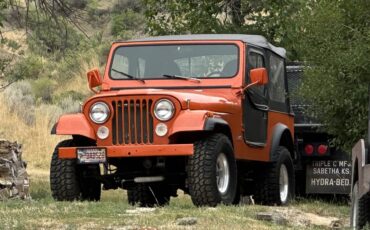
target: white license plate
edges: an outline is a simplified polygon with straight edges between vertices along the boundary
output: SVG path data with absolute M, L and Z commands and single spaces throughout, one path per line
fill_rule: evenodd
M 104 148 L 77 148 L 77 153 L 78 163 L 83 164 L 102 163 L 106 162 L 106 149 Z

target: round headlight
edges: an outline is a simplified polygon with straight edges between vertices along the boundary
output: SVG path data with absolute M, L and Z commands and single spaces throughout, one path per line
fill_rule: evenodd
M 107 104 L 102 102 L 98 102 L 94 104 L 93 104 L 90 109 L 90 117 L 92 121 L 98 124 L 102 124 L 102 123 L 106 122 L 110 114 L 109 108 Z
M 156 102 L 154 109 L 154 113 L 156 118 L 161 121 L 167 121 L 171 119 L 173 117 L 174 113 L 174 107 L 173 103 L 169 100 L 165 99 L 162 99 Z

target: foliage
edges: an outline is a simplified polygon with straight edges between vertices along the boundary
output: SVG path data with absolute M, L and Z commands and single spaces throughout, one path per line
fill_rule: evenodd
M 348 149 L 360 138 L 365 136 L 367 125 L 367 113 L 368 99 L 367 85 L 370 75 L 368 54 L 370 53 L 370 29 L 369 24 L 370 10 L 367 6 L 367 2 L 337 1 L 323 0 L 318 2 L 313 1 L 309 7 L 302 11 L 302 16 L 297 23 L 298 28 L 302 28 L 297 35 L 295 46 L 309 66 L 306 71 L 306 75 L 301 94 L 315 106 L 310 112 L 324 123 L 328 132 L 336 136 L 335 141 Z
M 255 34 L 264 35 L 268 40 L 273 42 L 278 45 L 282 45 L 291 50 L 290 44 L 293 42 L 289 32 L 294 30 L 289 27 L 294 27 L 296 18 L 299 17 L 299 11 L 306 3 L 306 1 L 300 0 L 285 0 L 281 1 L 267 0 L 241 0 L 229 1 L 223 0 L 201 1 L 187 1 L 171 0 L 167 1 L 145 0 L 147 6 L 146 15 L 149 31 L 152 35 L 156 35 L 198 33 L 232 33 Z M 292 59 L 296 59 L 296 53 L 293 49 L 289 54 Z
M 7 8 L 7 4 L 6 0 L 0 0 L 0 28 L 4 26 L 3 25 L 2 21 L 3 21 L 5 17 L 3 11 Z M 1 32 L 0 34 L 1 36 Z
M 126 34 L 126 38 L 127 37 L 128 31 L 139 31 L 143 29 L 144 21 L 145 23 L 145 17 L 141 14 L 129 9 L 119 14 L 114 15 L 112 19 L 112 35 L 116 36 L 117 37 L 121 37 Z
M 88 0 L 68 0 L 66 1 L 69 5 L 69 6 L 80 9 L 84 9 L 87 6 Z
M 31 36 L 28 36 L 28 44 L 30 49 L 34 52 L 43 55 L 47 55 L 54 54 L 57 52 L 64 52 L 67 50 L 76 49 L 84 38 L 81 34 L 77 33 L 77 31 L 63 22 L 56 23 L 55 21 L 51 20 L 47 17 L 41 17 L 34 15 L 28 20 L 29 27 L 32 31 Z M 61 32 L 61 27 L 63 28 Z
M 40 100 L 45 103 L 45 102 L 48 103 L 52 102 L 52 94 L 56 87 L 56 82 L 51 79 L 47 77 L 41 77 L 43 78 L 38 78 L 38 79 L 32 82 L 32 84 L 33 94 L 34 94 L 36 99 L 39 100 Z
M 134 12 L 139 13 L 143 12 L 145 5 L 144 5 L 142 0 L 115 0 L 116 3 L 112 12 L 116 14 L 126 10 L 130 10 Z
M 17 63 L 10 69 L 8 74 L 4 77 L 6 77 L 8 81 L 12 82 L 25 79 L 37 79 L 43 70 L 43 64 L 41 56 L 31 55 L 26 56 L 26 57 L 19 59 Z
M 216 17 L 223 12 L 222 4 L 223 0 L 199 1 L 188 1 L 168 0 L 170 1 L 162 0 L 159 1 L 155 0 L 144 0 L 147 7 L 146 14 L 148 28 L 150 33 L 154 35 L 181 34 L 186 33 L 219 33 L 222 29 L 221 21 Z
M 9 87 L 4 91 L 4 95 L 6 99 L 7 104 L 11 112 L 16 114 L 25 124 L 30 125 L 34 124 L 35 120 L 35 101 L 33 96 L 31 87 L 30 83 L 23 81 L 15 83 Z

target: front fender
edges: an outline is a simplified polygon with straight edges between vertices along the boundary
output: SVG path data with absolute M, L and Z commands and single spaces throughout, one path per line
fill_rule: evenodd
M 199 131 L 204 130 L 204 125 L 206 120 L 208 116 L 208 111 L 204 110 L 184 110 L 180 112 L 180 113 L 175 119 L 169 131 L 170 136 L 180 132 Z
M 84 136 L 91 139 L 96 140 L 96 135 L 93 129 L 90 125 L 86 118 L 83 114 L 79 113 L 80 114 L 70 114 L 61 116 L 58 121 L 54 126 L 51 132 L 51 134 L 62 135 L 79 135 Z

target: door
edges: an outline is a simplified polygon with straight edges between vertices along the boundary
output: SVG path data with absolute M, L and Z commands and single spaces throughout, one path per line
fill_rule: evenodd
M 268 85 L 262 86 L 254 86 L 248 89 L 244 92 L 243 107 L 243 113 L 244 135 L 245 142 L 249 145 L 257 147 L 264 147 L 266 143 L 267 135 L 268 109 L 269 111 L 268 102 Z M 246 84 L 250 83 L 249 73 L 251 69 L 263 67 L 267 68 L 266 67 L 265 53 L 264 50 L 250 47 L 248 47 L 246 61 L 247 59 L 246 68 Z

